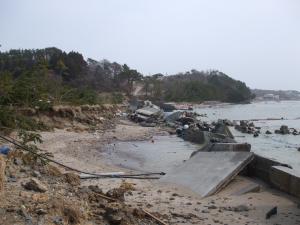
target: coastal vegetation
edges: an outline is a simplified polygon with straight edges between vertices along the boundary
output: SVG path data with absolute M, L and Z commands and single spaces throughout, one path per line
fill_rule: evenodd
M 50 48 L 31 50 L 12 50 L 5 52 L 0 52 L 0 126 L 7 127 L 20 127 L 23 129 L 42 128 L 42 125 L 21 114 L 16 113 L 16 109 L 21 108 L 31 108 L 40 111 L 48 111 L 55 105 L 82 105 L 87 104 L 91 105 L 107 103 L 117 104 L 122 102 L 124 98 L 132 96 L 136 87 L 141 86 L 140 98 L 147 98 L 152 100 L 198 102 L 209 100 L 229 102 L 247 102 L 253 97 L 250 90 L 243 82 L 235 80 L 223 73 L 218 71 L 201 71 L 193 70 L 189 72 L 167 76 L 160 74 L 155 74 L 151 76 L 143 76 L 141 73 L 125 64 L 123 65 L 106 60 L 98 61 L 89 58 L 85 60 L 82 54 L 73 51 L 68 53 L 56 48 L 52 47 Z

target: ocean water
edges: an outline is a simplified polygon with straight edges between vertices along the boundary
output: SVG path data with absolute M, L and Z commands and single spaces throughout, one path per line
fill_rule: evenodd
M 261 127 L 261 135 L 255 138 L 250 134 L 244 134 L 237 131 L 233 128 L 231 130 L 238 142 L 246 142 L 251 144 L 252 148 L 251 148 L 254 153 L 288 164 L 298 171 L 300 171 L 300 152 L 297 150 L 300 146 L 300 135 L 295 136 L 291 134 L 289 135 L 282 135 L 274 133 L 275 129 L 279 129 L 281 125 L 286 125 L 291 128 L 294 128 L 300 131 L 300 101 L 290 101 L 272 102 L 257 102 L 250 104 L 227 104 L 212 106 L 203 106 L 195 109 L 195 111 L 201 114 L 207 114 L 207 117 L 201 117 L 202 120 L 213 121 L 220 119 L 239 120 L 259 120 L 254 122 L 255 126 Z M 264 134 L 266 130 L 270 130 L 273 134 L 269 135 Z M 279 120 L 269 120 L 271 119 L 281 119 Z

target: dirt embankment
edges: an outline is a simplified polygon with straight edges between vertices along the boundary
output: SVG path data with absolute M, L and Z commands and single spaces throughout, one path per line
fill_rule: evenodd
M 43 124 L 47 127 L 51 129 L 57 128 L 58 129 L 67 129 L 71 131 L 85 131 L 98 128 L 97 127 L 105 128 L 109 128 L 115 123 L 112 123 L 118 113 L 122 107 L 121 105 L 113 105 L 105 104 L 103 105 L 92 105 L 74 106 L 60 105 L 54 106 L 49 109 L 44 111 L 38 110 L 32 108 L 28 108 L 18 109 L 18 113 L 28 116 Z

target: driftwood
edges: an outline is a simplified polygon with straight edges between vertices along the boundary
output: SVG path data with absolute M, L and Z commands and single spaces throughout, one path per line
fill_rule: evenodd
M 0 191 L 1 193 L 4 189 L 5 172 L 6 163 L 4 157 L 0 155 Z
M 149 212 L 143 209 L 142 210 L 143 212 L 149 216 L 154 219 L 158 222 L 163 225 L 169 225 L 163 221 L 155 216 Z
M 113 202 L 118 201 L 117 199 L 109 197 L 105 195 L 103 195 L 99 193 L 97 193 L 97 197 L 98 196 L 105 199 L 111 201 L 115 201 Z

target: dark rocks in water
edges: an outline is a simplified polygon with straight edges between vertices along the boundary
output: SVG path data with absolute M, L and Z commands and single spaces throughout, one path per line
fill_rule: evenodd
M 282 125 L 279 130 L 275 130 L 275 134 L 280 134 L 284 135 L 289 134 L 291 133 L 289 128 L 287 127 L 289 126 L 283 125 Z M 298 134 L 297 130 L 292 128 L 291 129 L 293 134 L 296 135 Z
M 242 133 L 244 133 L 253 134 L 255 138 L 256 136 L 257 138 L 258 134 L 260 134 L 261 127 L 256 127 L 254 123 L 252 122 L 249 123 L 249 121 L 243 120 L 241 120 L 240 123 L 240 125 L 235 125 L 235 129 L 241 132 Z
M 251 122 L 247 125 L 250 127 L 255 127 L 253 122 Z
M 285 135 L 286 134 L 290 134 L 290 132 L 288 126 L 284 125 L 283 124 L 280 128 L 280 130 L 281 134 Z
M 272 134 L 272 132 L 268 130 L 264 133 L 267 134 Z
M 297 150 L 300 152 L 300 146 Z
M 294 135 L 299 135 L 299 132 L 294 128 L 290 128 L 290 132 Z
M 248 125 L 248 121 L 242 120 L 240 122 L 240 126 L 243 127 L 247 127 Z

